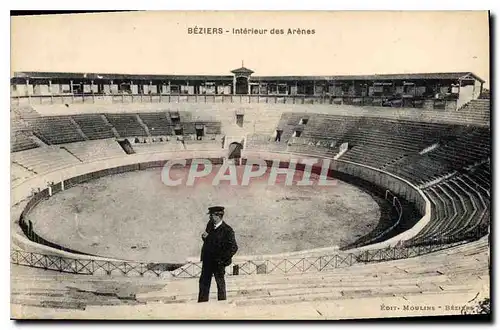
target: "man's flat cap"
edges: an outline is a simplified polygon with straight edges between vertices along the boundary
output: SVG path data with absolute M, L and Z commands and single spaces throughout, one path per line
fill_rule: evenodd
M 222 213 L 223 215 L 224 211 L 224 207 L 220 206 L 212 206 L 214 207 L 209 207 L 208 210 L 208 214 Z

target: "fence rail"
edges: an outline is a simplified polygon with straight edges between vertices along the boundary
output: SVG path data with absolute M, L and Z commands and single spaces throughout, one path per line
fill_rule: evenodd
M 463 244 L 463 242 L 458 242 L 429 245 L 423 245 L 407 247 L 397 247 L 340 254 L 342 253 L 313 257 L 302 257 L 277 259 L 253 260 L 238 262 L 230 266 L 230 275 L 279 274 L 319 272 L 348 267 L 358 264 L 387 261 L 414 257 L 446 249 L 455 246 Z M 172 269 L 172 264 L 131 262 L 127 261 L 111 261 L 88 259 L 78 259 L 11 249 L 10 260 L 12 264 L 68 273 L 84 275 L 110 275 L 133 276 L 145 276 L 158 277 L 163 276 L 179 278 L 191 278 L 201 276 L 201 263 L 188 262 Z
M 413 257 L 441 250 L 467 242 L 476 240 L 489 233 L 489 222 L 487 218 L 465 237 L 461 236 L 442 237 L 434 241 L 422 241 L 412 240 L 410 246 L 403 243 L 399 246 L 351 253 L 341 253 L 316 257 L 289 258 L 282 259 L 272 258 L 260 261 L 249 261 L 239 262 L 233 265 L 229 273 L 233 275 L 254 274 L 273 274 L 302 273 L 347 267 L 361 263 L 385 261 Z M 56 255 L 49 255 L 15 249 L 11 251 L 11 263 L 14 264 L 68 273 L 88 275 L 160 276 L 164 275 L 175 277 L 198 277 L 201 272 L 201 264 L 190 262 L 183 264 L 149 263 L 122 261 L 110 261 L 102 260 L 98 257 L 88 256 L 84 259 L 72 258 Z M 162 162 L 155 161 L 138 164 L 121 166 L 85 174 L 65 180 L 63 185 L 59 184 L 51 185 L 51 192 L 47 189 L 34 193 L 28 202 L 19 219 L 19 224 L 28 238 L 36 242 L 41 239 L 35 232 L 29 220 L 29 212 L 42 200 L 66 188 L 107 175 L 137 170 L 145 168 L 161 166 Z M 386 198 L 390 199 L 398 212 L 398 222 L 402 213 L 401 204 L 392 191 L 386 190 Z M 49 242 L 44 240 L 39 242 L 50 246 Z

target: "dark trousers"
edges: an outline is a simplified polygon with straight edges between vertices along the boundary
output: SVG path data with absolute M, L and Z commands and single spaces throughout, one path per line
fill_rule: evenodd
M 199 291 L 198 302 L 205 302 L 209 300 L 209 295 L 212 278 L 212 274 L 214 276 L 217 285 L 218 293 L 218 300 L 226 300 L 226 294 L 225 277 L 224 279 L 225 271 L 225 267 L 214 262 L 203 262 L 202 267 L 202 271 L 200 276 L 199 285 Z

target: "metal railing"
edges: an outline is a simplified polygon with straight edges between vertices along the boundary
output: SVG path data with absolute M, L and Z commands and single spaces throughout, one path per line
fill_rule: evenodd
M 319 272 L 348 267 L 358 264 L 387 261 L 415 257 L 442 250 L 465 243 L 461 242 L 446 243 L 431 245 L 422 245 L 406 247 L 402 246 L 348 253 L 341 253 L 312 257 L 296 257 L 276 259 L 252 260 L 237 262 L 230 266 L 229 275 L 280 274 L 302 273 Z M 148 263 L 124 261 L 113 261 L 71 258 L 12 249 L 9 257 L 12 264 L 74 274 L 89 275 L 149 276 L 156 277 L 164 276 L 178 278 L 188 278 L 199 277 L 201 273 L 201 263 L 189 262 L 182 265 L 177 265 L 157 263 Z M 479 239 L 481 237 L 475 237 L 470 241 Z
M 348 253 L 339 253 L 315 257 L 270 258 L 263 260 L 248 260 L 234 264 L 230 273 L 234 275 L 251 274 L 273 274 L 302 273 L 347 267 L 361 263 L 392 260 L 413 257 L 437 251 L 469 241 L 477 240 L 489 232 L 489 220 L 465 237 L 443 237 L 435 241 L 412 241 L 411 247 L 404 244 L 399 246 Z M 201 272 L 201 263 L 188 262 L 183 264 L 150 263 L 127 261 L 112 261 L 102 260 L 98 257 L 86 256 L 86 258 L 71 258 L 58 255 L 53 255 L 12 249 L 11 254 L 11 263 L 19 265 L 32 267 L 68 273 L 88 275 L 106 275 L 145 276 L 198 277 Z M 27 204 L 20 219 L 20 225 L 24 223 L 30 211 L 40 201 L 50 195 L 68 187 L 104 176 L 145 168 L 161 166 L 162 162 L 157 161 L 121 166 L 85 174 L 65 180 L 63 185 L 59 183 L 51 186 L 51 193 L 46 189 L 36 193 Z M 399 220 L 401 216 L 401 205 L 392 193 L 386 191 L 386 199 L 392 195 L 392 203 L 399 211 Z M 34 233 L 33 228 L 28 226 L 25 233 L 28 238 Z

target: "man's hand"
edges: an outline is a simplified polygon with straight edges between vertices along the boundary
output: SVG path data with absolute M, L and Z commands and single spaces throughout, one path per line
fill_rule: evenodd
M 202 234 L 202 239 L 204 240 L 208 235 L 208 234 L 205 230 Z

